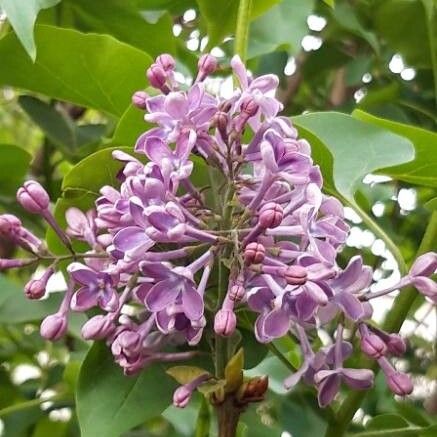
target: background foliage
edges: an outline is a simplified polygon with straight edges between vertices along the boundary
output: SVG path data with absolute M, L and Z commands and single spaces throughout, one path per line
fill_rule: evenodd
M 376 268 L 377 280 L 394 281 L 418 250 L 427 225 L 428 248 L 436 250 L 437 207 L 437 2 L 435 0 L 253 0 L 247 63 L 255 75 L 273 71 L 281 78 L 280 99 L 303 137 L 310 139 L 314 157 L 325 177 L 325 189 L 345 202 L 353 231 L 346 252 L 347 257 L 359 248 L 366 262 Z M 141 112 L 129 105 L 132 92 L 146 87 L 144 72 L 156 55 L 166 51 L 176 57 L 183 81 L 190 81 L 200 52 L 211 50 L 224 65 L 212 86 L 224 94 L 230 85 L 226 66 L 232 54 L 238 0 L 0 0 L 2 11 L 0 33 L 0 209 L 16 212 L 14 192 L 26 176 L 30 174 L 42 182 L 53 198 L 58 198 L 55 213 L 60 218 L 68 205 L 91 206 L 100 185 L 113 181 L 118 167 L 110 158 L 111 146 L 132 149 L 135 138 L 146 129 Z M 87 345 L 78 336 L 79 319 L 65 342 L 53 345 L 39 338 L 38 321 L 59 303 L 59 294 L 53 292 L 47 301 L 28 303 L 22 293 L 24 277 L 0 276 L 0 422 L 3 436 L 190 436 L 210 419 L 208 408 L 198 396 L 184 411 L 169 407 L 173 385 L 162 368 L 152 368 L 132 379 L 123 377 L 102 344 Z M 395 331 L 402 325 L 410 344 L 407 358 L 396 364 L 413 373 L 417 389 L 408 400 L 394 399 L 378 377 L 375 388 L 365 396 L 344 393 L 332 410 L 319 410 L 312 391 L 302 386 L 286 395 L 280 381 L 301 359 L 293 342 L 275 342 L 275 349 L 282 353 L 282 361 L 266 347 L 256 344 L 247 326 L 240 326 L 250 375 L 269 374 L 270 392 L 266 400 L 243 415 L 239 435 L 308 437 L 346 428 L 358 436 L 435 436 L 437 433 L 436 311 L 412 290 L 393 303 L 390 299 L 376 316 L 381 323 L 391 307 L 384 325 Z M 43 225 L 30 215 L 25 222 L 41 235 L 44 231 Z M 13 248 L 0 240 L 1 258 L 12 254 Z M 63 250 L 53 235 L 48 236 L 52 250 Z M 55 289 L 63 286 L 60 278 L 52 286 Z

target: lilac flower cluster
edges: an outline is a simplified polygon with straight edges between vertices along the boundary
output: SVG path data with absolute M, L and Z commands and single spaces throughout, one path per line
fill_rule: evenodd
M 405 353 L 406 345 L 401 336 L 382 331 L 371 322 L 372 299 L 412 284 L 432 302 L 437 303 L 437 285 L 430 277 L 437 270 L 437 253 L 428 253 L 418 258 L 407 275 L 396 286 L 377 292 L 371 292 L 372 271 L 357 255 L 343 269 L 335 262 L 349 234 L 341 202 L 322 193 L 322 177 L 319 167 L 312 162 L 310 144 L 299 136 L 287 117 L 277 116 L 283 106 L 274 96 L 279 83 L 275 75 L 266 75 L 252 79 L 237 55 L 230 64 L 240 84 L 230 99 L 222 99 L 208 93 L 204 80 L 219 67 L 211 55 L 201 56 L 197 78 L 188 90 L 180 91 L 174 74 L 175 60 L 165 53 L 146 71 L 150 84 L 161 92 L 151 95 L 140 90 L 133 95 L 133 104 L 146 111 L 145 120 L 157 125 L 140 136 L 134 150 L 148 159 L 146 164 L 133 156 L 117 150 L 112 156 L 124 165 L 118 176 L 119 186 L 102 186 L 94 209 L 85 213 L 73 207 L 66 212 L 67 230 L 61 229 L 50 212 L 48 195 L 37 182 L 29 181 L 18 191 L 17 200 L 27 211 L 41 215 L 56 232 L 71 254 L 56 258 L 16 217 L 6 214 L 0 217 L 0 233 L 33 255 L 30 259 L 0 260 L 0 268 L 23 267 L 52 259 L 51 264 L 40 278 L 32 278 L 25 287 L 26 297 L 36 300 L 44 296 L 47 282 L 62 260 L 69 259 L 68 287 L 59 310 L 41 323 L 41 336 L 55 341 L 67 333 L 69 310 L 85 312 L 93 308 L 101 309 L 83 325 L 82 334 L 86 340 L 106 340 L 116 361 L 129 375 L 153 362 L 184 360 L 194 355 L 196 350 L 175 351 L 174 347 L 186 343 L 192 347 L 198 344 L 205 329 L 214 329 L 216 335 L 231 336 L 237 328 L 237 308 L 257 312 L 254 330 L 258 342 L 266 343 L 289 334 L 298 340 L 302 353 L 302 366 L 284 382 L 291 389 L 300 379 L 318 388 L 320 406 L 329 405 L 343 383 L 355 389 L 368 389 L 374 381 L 371 370 L 346 368 L 343 364 L 353 351 L 351 338 L 346 339 L 345 327 L 356 326 L 362 352 L 378 361 L 391 390 L 400 396 L 410 393 L 413 387 L 408 376 L 395 370 L 388 358 Z M 332 345 L 314 351 L 308 336 L 335 319 L 337 327 Z M 185 406 L 194 389 L 205 381 L 205 376 L 181 387 L 175 394 L 175 405 Z M 210 173 L 206 186 L 195 186 L 194 161 Z M 89 245 L 89 251 L 77 254 L 71 240 L 79 240 Z M 220 283 L 213 273 L 220 265 Z M 223 270 L 228 278 L 223 286 Z

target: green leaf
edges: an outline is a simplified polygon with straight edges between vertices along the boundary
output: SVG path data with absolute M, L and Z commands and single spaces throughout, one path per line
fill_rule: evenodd
M 402 416 L 394 414 L 382 414 L 384 415 L 379 415 L 369 420 L 366 425 L 366 429 L 371 430 L 396 429 L 397 428 L 405 428 L 409 426 L 409 424 Z
M 134 2 L 123 0 L 68 0 L 68 3 L 71 7 L 75 15 L 76 26 L 81 30 L 88 32 L 92 32 L 108 34 L 115 37 L 119 40 L 125 42 L 154 56 L 164 53 L 175 54 L 175 39 L 172 33 L 172 28 L 173 24 L 170 15 L 166 14 L 161 17 L 156 23 L 152 24 L 148 23 L 135 6 Z
M 421 128 L 392 121 L 380 118 L 364 112 L 360 110 L 355 110 L 352 115 L 355 118 L 382 128 L 389 130 L 410 140 L 413 144 L 415 148 L 415 159 L 405 164 L 383 169 L 380 172 L 396 179 L 415 184 L 433 187 L 437 187 L 437 134 L 433 132 L 425 130 Z
M 176 380 L 179 384 L 183 385 L 187 384 L 191 382 L 195 379 L 203 375 L 207 375 L 210 373 L 204 369 L 198 367 L 192 366 L 186 366 L 175 366 L 167 369 L 166 373 Z
M 79 148 L 83 146 L 96 143 L 100 140 L 106 129 L 105 125 L 100 124 L 92 125 L 82 125 L 78 126 L 65 114 L 51 105 L 33 96 L 19 96 L 19 104 L 36 125 L 37 124 L 49 140 L 65 154 L 69 156 L 79 155 Z
M 340 3 L 332 10 L 332 14 L 336 21 L 341 27 L 367 41 L 376 53 L 379 53 L 379 45 L 378 40 L 375 34 L 365 28 L 361 23 L 357 17 L 356 9 L 347 3 Z
M 327 4 L 329 6 L 333 8 L 335 7 L 335 0 L 323 0 L 323 2 Z
M 244 353 L 243 349 L 241 347 L 238 352 L 230 359 L 225 368 L 226 391 L 231 392 L 237 390 L 240 386 L 243 380 Z
M 414 157 L 414 150 L 410 141 L 385 129 L 363 122 L 345 114 L 334 112 L 322 112 L 293 117 L 293 122 L 301 131 L 301 136 L 308 138 L 311 145 L 314 159 L 320 166 L 325 179 L 325 184 L 329 190 L 335 189 L 347 199 L 353 200 L 354 194 L 364 176 L 382 168 L 393 166 L 409 161 Z
M 275 51 L 279 48 L 284 49 L 291 54 L 296 54 L 300 49 L 300 44 L 303 37 L 308 33 L 307 18 L 313 10 L 313 1 L 305 0 L 282 0 L 264 15 L 252 22 L 250 29 L 248 56 L 250 58 Z
M 112 355 L 104 343 L 95 343 L 89 352 L 81 368 L 76 397 L 77 411 L 82 437 L 94 437 L 98 436 L 117 437 L 124 432 L 141 423 L 158 415 L 170 404 L 174 385 L 166 374 L 162 366 L 154 364 L 135 376 L 125 376 L 119 366 L 115 363 Z
M 435 437 L 437 434 L 437 425 L 433 425 L 423 429 L 419 434 L 419 437 Z
M 201 15 L 205 19 L 207 27 L 209 40 L 208 46 L 213 47 L 221 43 L 226 36 L 234 32 L 236 25 L 237 12 L 239 5 L 239 1 L 235 0 L 221 0 L 219 6 L 216 0 L 197 0 Z M 252 5 L 251 18 L 253 19 L 259 16 L 281 0 L 252 0 Z
M 130 105 L 121 117 L 117 125 L 112 139 L 110 144 L 129 147 L 134 146 L 139 136 L 150 128 L 150 124 L 144 121 L 144 112 L 132 105 Z
M 39 54 L 33 64 L 18 43 L 15 35 L 9 34 L 0 40 L 0 58 L 9 60 L 0 70 L 0 85 L 8 85 L 44 94 L 58 99 L 72 102 L 82 106 L 95 108 L 116 116 L 121 116 L 130 103 L 130 98 L 134 91 L 145 87 L 144 70 L 153 62 L 148 55 L 141 51 L 118 41 L 107 35 L 84 34 L 76 31 L 48 26 L 36 26 L 35 35 Z
M 60 2 L 60 0 L 27 0 L 20 2 L 16 0 L 0 0 L 0 6 L 6 14 L 9 21 L 21 43 L 32 60 L 35 61 L 36 55 L 36 48 L 33 33 L 34 25 L 38 14 L 41 9 L 49 8 Z
M 4 144 L 0 144 L 0 177 L 1 195 L 15 196 L 16 191 L 24 179 L 32 156 L 26 151 L 14 145 Z

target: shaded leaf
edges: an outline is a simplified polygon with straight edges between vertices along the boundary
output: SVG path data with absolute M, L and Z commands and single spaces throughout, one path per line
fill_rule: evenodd
M 1 195 L 15 196 L 16 191 L 23 181 L 27 171 L 32 156 L 26 151 L 14 145 L 6 144 L 0 144 L 0 177 Z

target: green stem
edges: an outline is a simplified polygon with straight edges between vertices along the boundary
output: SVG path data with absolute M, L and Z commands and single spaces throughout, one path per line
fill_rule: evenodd
M 249 28 L 252 5 L 252 0 L 240 0 L 237 18 L 237 21 L 235 37 L 234 53 L 239 55 L 243 62 L 244 62 L 246 58 L 248 41 L 249 33 Z
M 27 401 L 15 404 L 7 407 L 0 410 L 0 417 L 4 417 L 8 415 L 28 409 L 38 406 L 45 402 L 52 402 L 62 400 L 67 400 L 65 393 L 60 393 L 49 398 L 44 399 L 40 398 Z
M 326 432 L 325 437 L 341 437 L 345 432 L 355 413 L 361 404 L 366 394 L 366 391 L 356 391 L 350 393 L 341 405 L 336 416 L 336 420 L 329 424 Z M 417 296 L 417 291 L 411 287 L 402 291 L 396 298 L 390 311 L 389 311 L 383 324 L 383 329 L 389 332 L 398 332 Z M 437 238 L 437 212 L 433 212 L 417 252 L 416 257 L 431 250 L 435 249 Z M 370 368 L 376 372 L 378 368 L 375 362 L 363 357 L 358 366 L 360 368 Z

